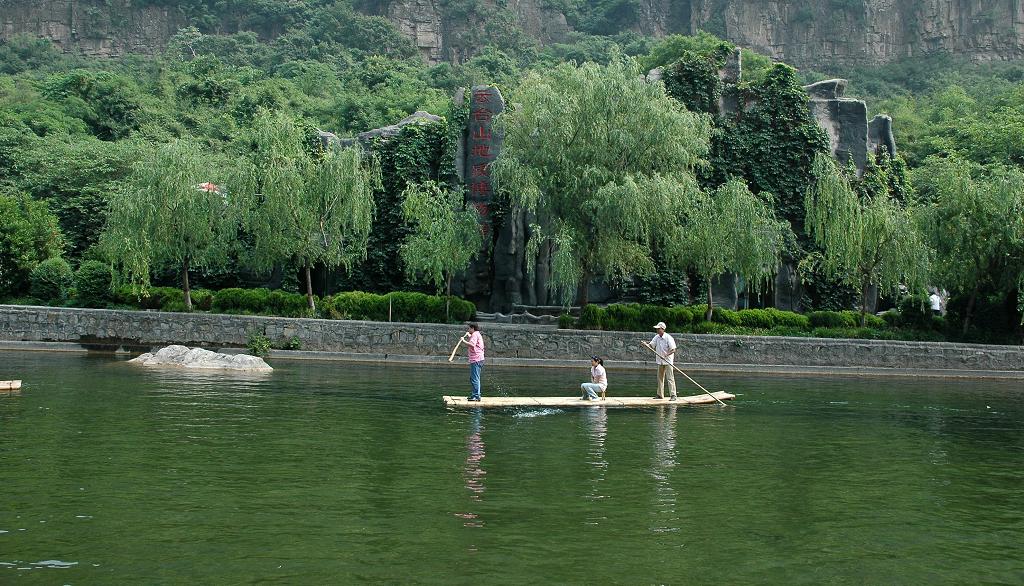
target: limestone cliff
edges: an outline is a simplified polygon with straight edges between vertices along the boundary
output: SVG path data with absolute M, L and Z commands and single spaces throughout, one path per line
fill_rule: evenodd
M 616 28 L 657 36 L 706 30 L 800 67 L 881 63 L 904 57 L 943 52 L 965 55 L 977 60 L 1006 60 L 1024 57 L 1024 0 L 807 0 L 801 3 L 776 0 L 629 0 L 628 18 L 614 21 Z M 572 28 L 570 22 L 584 22 L 589 2 L 570 15 L 559 12 L 552 0 L 476 0 L 467 3 L 448 0 L 362 0 L 360 8 L 387 17 L 414 42 L 429 62 L 465 60 L 485 44 L 516 29 L 542 43 L 561 41 Z M 141 4 L 132 0 L 0 0 L 0 39 L 22 32 L 51 39 L 64 50 L 94 55 L 119 55 L 133 52 L 152 53 L 160 50 L 177 29 L 190 23 L 178 9 Z M 276 31 L 259 31 L 269 37 Z
M 153 54 L 163 49 L 170 38 L 178 29 L 187 25 L 185 18 L 176 10 L 156 6 L 138 7 L 130 0 L 0 0 L 0 39 L 5 39 L 17 34 L 28 34 L 48 39 L 64 51 L 93 56 L 118 56 L 133 53 Z
M 691 3 L 690 30 L 702 28 L 724 36 L 733 42 L 799 66 L 881 63 L 904 57 L 943 52 L 965 55 L 978 60 L 1006 60 L 1024 57 L 1024 2 L 1017 0 L 814 0 L 804 2 L 750 0 L 695 0 Z

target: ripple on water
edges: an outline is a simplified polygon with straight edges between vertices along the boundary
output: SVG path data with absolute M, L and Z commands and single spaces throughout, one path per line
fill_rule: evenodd
M 78 565 L 78 562 L 67 562 L 59 560 L 43 560 L 45 561 L 36 562 L 32 563 L 33 566 L 51 568 L 65 569 L 73 566 Z
M 522 418 L 529 418 L 538 417 L 562 413 L 564 410 L 551 408 L 518 410 L 513 413 L 513 417 Z

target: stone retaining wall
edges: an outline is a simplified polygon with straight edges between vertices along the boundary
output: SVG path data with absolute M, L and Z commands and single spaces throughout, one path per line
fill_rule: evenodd
M 365 322 L 247 316 L 12 306 L 0 305 L 0 340 L 19 341 L 70 342 L 97 347 L 142 349 L 175 343 L 216 348 L 245 346 L 250 334 L 258 331 L 280 345 L 295 336 L 302 341 L 302 350 L 375 354 L 446 356 L 465 329 L 457 325 Z M 1024 347 L 940 343 L 680 334 L 675 337 L 681 349 L 677 359 L 681 363 L 735 365 L 785 365 L 809 367 L 863 367 L 929 370 L 1002 371 L 1024 372 Z M 652 355 L 638 343 L 654 334 L 560 330 L 537 326 L 489 324 L 483 328 L 489 357 L 561 360 L 582 360 L 595 353 L 616 361 L 649 361 Z

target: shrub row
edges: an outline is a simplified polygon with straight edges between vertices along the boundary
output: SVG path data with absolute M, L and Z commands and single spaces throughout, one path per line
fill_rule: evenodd
M 286 317 L 311 317 L 306 296 L 301 294 L 263 288 L 249 289 L 230 288 L 220 290 L 213 294 L 211 311 L 219 313 L 259 315 L 270 315 Z
M 83 261 L 75 272 L 63 258 L 55 257 L 39 263 L 30 274 L 30 293 L 37 301 L 48 304 L 65 304 L 73 299 L 75 305 L 83 307 L 105 307 L 111 298 L 111 290 L 112 274 L 109 266 L 101 262 L 91 260 Z
M 581 315 L 575 325 L 583 329 L 597 329 L 627 331 L 649 331 L 657 322 L 665 322 L 669 330 L 677 331 L 688 330 L 693 326 L 706 322 L 704 318 L 707 309 L 707 305 L 665 307 L 639 304 L 615 304 L 602 308 L 592 304 L 583 308 Z M 763 309 L 751 309 L 736 311 L 717 307 L 713 312 L 711 322 L 726 326 L 765 329 L 780 327 L 796 328 L 805 330 L 811 328 L 811 322 L 808 316 L 773 308 Z M 564 318 L 560 320 L 560 327 L 569 327 L 570 321 Z
M 435 323 L 458 322 L 471 320 L 476 315 L 476 308 L 473 303 L 460 298 L 451 297 L 446 316 L 446 298 L 419 293 L 405 292 L 395 292 L 383 295 L 354 291 L 339 293 L 321 300 L 321 311 L 323 316 L 332 319 L 347 319 L 381 321 L 393 321 L 427 323 Z
M 315 298 L 317 309 L 315 317 L 380 321 L 398 321 L 428 323 L 438 323 L 466 321 L 475 317 L 476 307 L 472 302 L 453 297 L 450 301 L 450 318 L 446 318 L 446 298 L 410 292 L 398 292 L 382 295 L 355 291 L 341 293 L 321 299 Z M 193 309 L 228 314 L 281 316 L 286 317 L 311 317 L 305 295 L 278 290 L 229 288 L 213 292 L 197 288 L 191 292 Z M 114 297 L 118 304 L 165 311 L 185 311 L 184 298 L 181 289 L 169 287 L 152 287 L 142 292 L 138 292 L 127 286 L 118 289 Z
M 688 331 L 696 333 L 712 333 L 697 330 L 710 330 L 705 319 L 706 305 L 666 307 L 638 304 L 614 304 L 603 308 L 591 304 L 582 309 L 580 318 L 574 322 L 569 316 L 561 316 L 559 323 L 562 328 L 578 327 L 582 329 L 594 329 L 628 331 L 649 331 L 657 322 L 665 322 L 670 331 Z M 713 312 L 711 323 L 733 328 L 767 330 L 779 328 L 805 332 L 815 329 L 856 329 L 861 328 L 859 311 L 817 311 L 803 314 L 771 308 L 761 309 L 748 309 L 736 311 L 717 307 Z M 865 327 L 871 329 L 881 329 L 891 325 L 907 325 L 894 318 L 886 319 L 867 313 Z

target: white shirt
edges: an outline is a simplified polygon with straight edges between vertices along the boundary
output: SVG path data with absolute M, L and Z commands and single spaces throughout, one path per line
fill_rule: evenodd
M 669 354 L 669 352 L 677 348 L 675 341 L 669 334 L 665 333 L 664 335 L 655 335 L 652 339 L 650 345 L 656 350 L 659 355 L 657 359 L 657 364 L 662 365 L 672 364 L 674 361 L 674 354 Z M 667 355 L 667 360 L 660 357 Z
M 591 368 L 591 373 L 592 383 L 597 384 L 603 390 L 607 390 L 607 377 L 605 368 L 600 364 Z
M 941 311 L 942 307 L 942 301 L 940 296 L 936 293 L 932 293 L 929 298 L 931 305 L 931 309 L 934 311 Z

